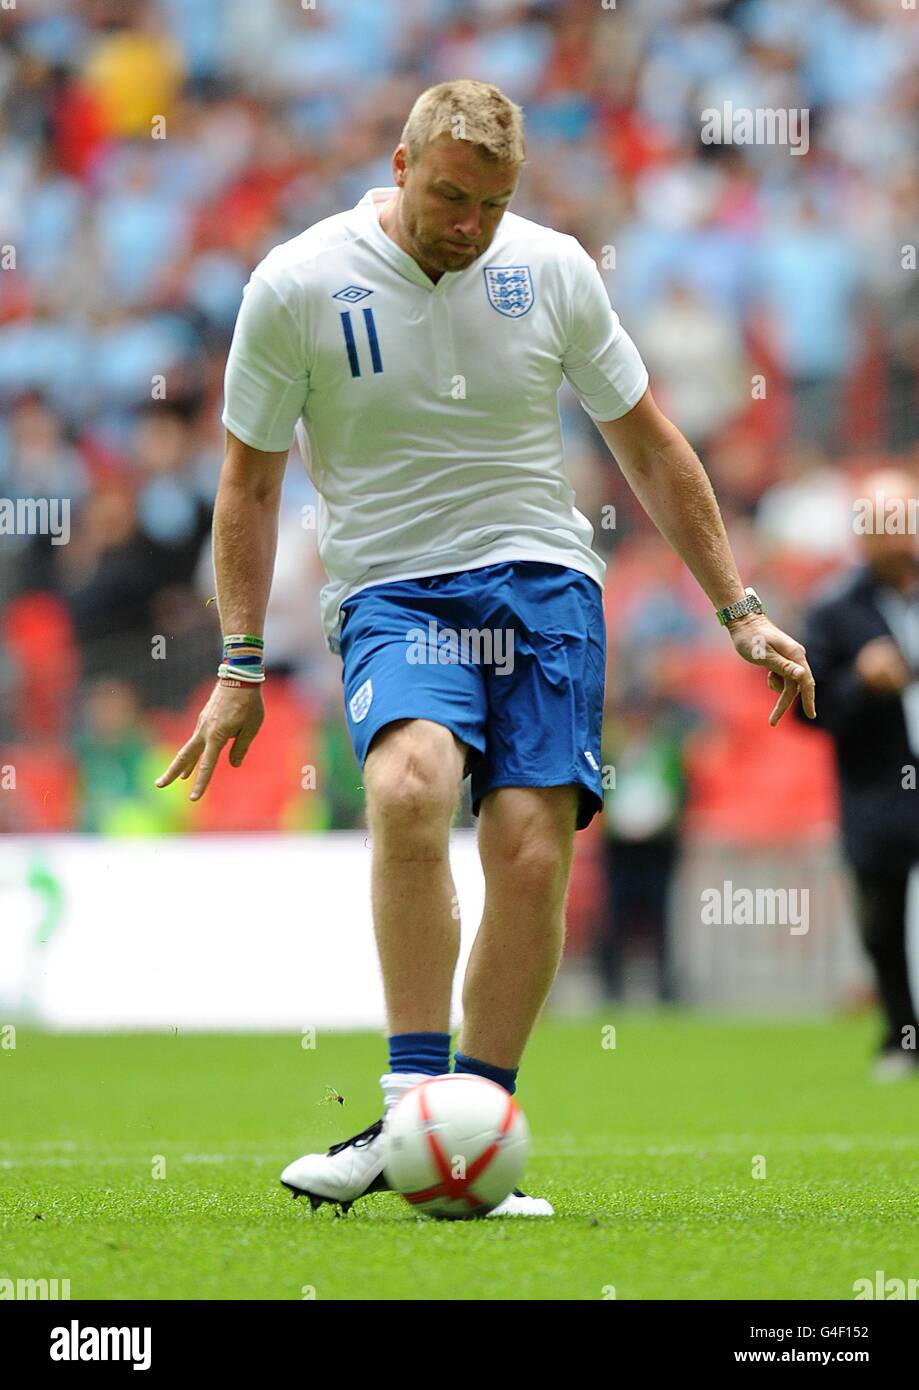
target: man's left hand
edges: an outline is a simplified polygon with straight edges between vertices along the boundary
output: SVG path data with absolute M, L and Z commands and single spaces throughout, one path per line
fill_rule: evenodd
M 811 719 L 816 718 L 815 701 L 815 681 L 806 660 L 805 649 L 801 643 L 779 629 L 762 614 L 751 614 L 736 620 L 727 626 L 737 651 L 746 661 L 768 668 L 768 687 L 780 695 L 769 717 L 770 726 L 775 726 L 800 693 L 804 713 Z

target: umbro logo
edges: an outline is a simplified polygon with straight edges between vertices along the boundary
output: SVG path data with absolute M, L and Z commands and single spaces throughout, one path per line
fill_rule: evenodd
M 331 298 L 342 300 L 349 303 L 355 303 L 372 294 L 372 290 L 352 285 L 350 285 L 332 294 Z

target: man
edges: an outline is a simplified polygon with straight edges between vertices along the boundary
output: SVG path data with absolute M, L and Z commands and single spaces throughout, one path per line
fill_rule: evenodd
M 679 861 L 683 811 L 687 800 L 684 745 L 696 717 L 672 698 L 657 675 L 626 681 L 615 704 L 607 707 L 603 743 L 605 765 L 615 767 L 615 795 L 606 799 L 604 849 L 608 904 L 594 943 L 595 958 L 606 1000 L 622 1001 L 627 983 L 629 949 L 636 936 L 643 938 L 653 956 L 657 999 L 661 1004 L 675 1002 L 678 996 L 670 928 L 670 900 L 674 877 Z
M 521 110 L 491 85 L 467 80 L 433 86 L 414 105 L 392 160 L 395 188 L 370 190 L 353 210 L 327 219 L 269 253 L 249 281 L 230 352 L 226 380 L 227 453 L 215 507 L 214 543 L 219 609 L 225 634 L 259 638 L 268 595 L 281 480 L 294 428 L 321 501 L 320 554 L 330 579 L 322 594 L 323 621 L 331 649 L 341 651 L 348 727 L 363 771 L 373 848 L 372 907 L 390 1034 L 389 1070 L 382 1078 L 385 1110 L 422 1077 L 449 1071 L 449 1007 L 460 938 L 448 854 L 449 830 L 462 779 L 469 771 L 486 887 L 486 907 L 464 981 L 462 1037 L 454 1068 L 487 1077 L 514 1091 L 520 1058 L 559 965 L 573 836 L 602 806 L 600 743 L 605 657 L 601 559 L 590 549 L 591 526 L 577 510 L 564 469 L 556 392 L 565 374 L 615 454 L 646 509 L 695 574 L 717 609 L 727 609 L 737 652 L 769 669 L 777 722 L 799 692 L 812 712 L 813 686 L 802 646 L 769 623 L 741 583 L 707 477 L 687 443 L 654 405 L 639 354 L 613 313 L 594 262 L 573 238 L 507 213 L 525 156 Z M 264 716 L 258 688 L 217 685 L 191 738 L 158 782 L 197 772 L 191 798 L 202 796 L 222 746 L 233 739 L 230 762 L 238 767 Z M 281 1180 L 295 1191 L 344 1205 L 385 1186 L 379 1121 L 324 1155 L 307 1155 L 286 1167 Z M 514 1193 L 499 1214 L 552 1214 L 548 1202 Z M 478 645 L 470 661 L 463 634 Z
M 912 866 L 919 860 L 919 795 L 915 767 L 919 754 L 919 557 L 916 545 L 917 482 L 908 475 L 891 470 L 873 474 L 862 483 L 854 514 L 864 559 L 816 603 L 806 622 L 813 670 L 821 685 L 821 712 L 816 722 L 834 739 L 841 794 L 843 852 L 853 871 L 856 913 L 863 944 L 874 969 L 885 1029 L 873 1065 L 877 1080 L 888 1081 L 916 1073 L 919 1023 L 910 987 L 907 953 L 907 885 Z

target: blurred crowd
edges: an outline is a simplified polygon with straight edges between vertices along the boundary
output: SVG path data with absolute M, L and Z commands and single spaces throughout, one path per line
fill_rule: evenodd
M 647 360 L 656 397 L 700 452 L 721 503 L 745 582 L 756 585 L 778 624 L 794 632 L 814 588 L 853 557 L 852 498 L 860 477 L 886 459 L 918 465 L 919 14 L 890 0 L 621 0 L 396 0 L 33 0 L 0 11 L 0 498 L 69 499 L 68 542 L 10 531 L 0 536 L 0 767 L 14 770 L 15 796 L 0 790 L 0 829 L 125 833 L 342 827 L 361 824 L 362 790 L 342 719 L 339 660 L 326 651 L 319 624 L 313 492 L 295 451 L 285 483 L 276 574 L 266 628 L 268 718 L 242 773 L 223 768 L 200 806 L 189 807 L 185 785 L 154 793 L 152 780 L 189 736 L 221 651 L 209 546 L 210 515 L 222 457 L 222 377 L 234 321 L 251 268 L 274 245 L 391 181 L 390 157 L 411 104 L 426 85 L 462 75 L 495 82 L 525 109 L 529 155 L 512 211 L 577 236 L 599 263 L 613 304 Z M 677 832 L 781 840 L 831 824 L 835 799 L 826 748 L 798 725 L 767 731 L 770 698 L 759 673 L 740 664 L 695 583 L 650 526 L 568 387 L 559 399 L 573 485 L 608 562 L 609 702 L 606 757 L 620 775 L 604 828 L 612 841 L 655 842 L 664 858 Z M 725 107 L 806 110 L 807 147 L 702 141 L 700 112 Z

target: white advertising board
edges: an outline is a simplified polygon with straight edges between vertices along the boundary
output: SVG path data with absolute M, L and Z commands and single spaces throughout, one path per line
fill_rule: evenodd
M 0 1022 L 21 1020 L 61 1029 L 129 1029 L 162 1028 L 231 1030 L 384 1027 L 383 997 L 370 916 L 370 845 L 364 834 L 346 832 L 315 836 L 224 835 L 115 840 L 89 836 L 0 836 Z M 451 860 L 462 922 L 462 968 L 481 917 L 485 889 L 473 831 L 453 833 Z

